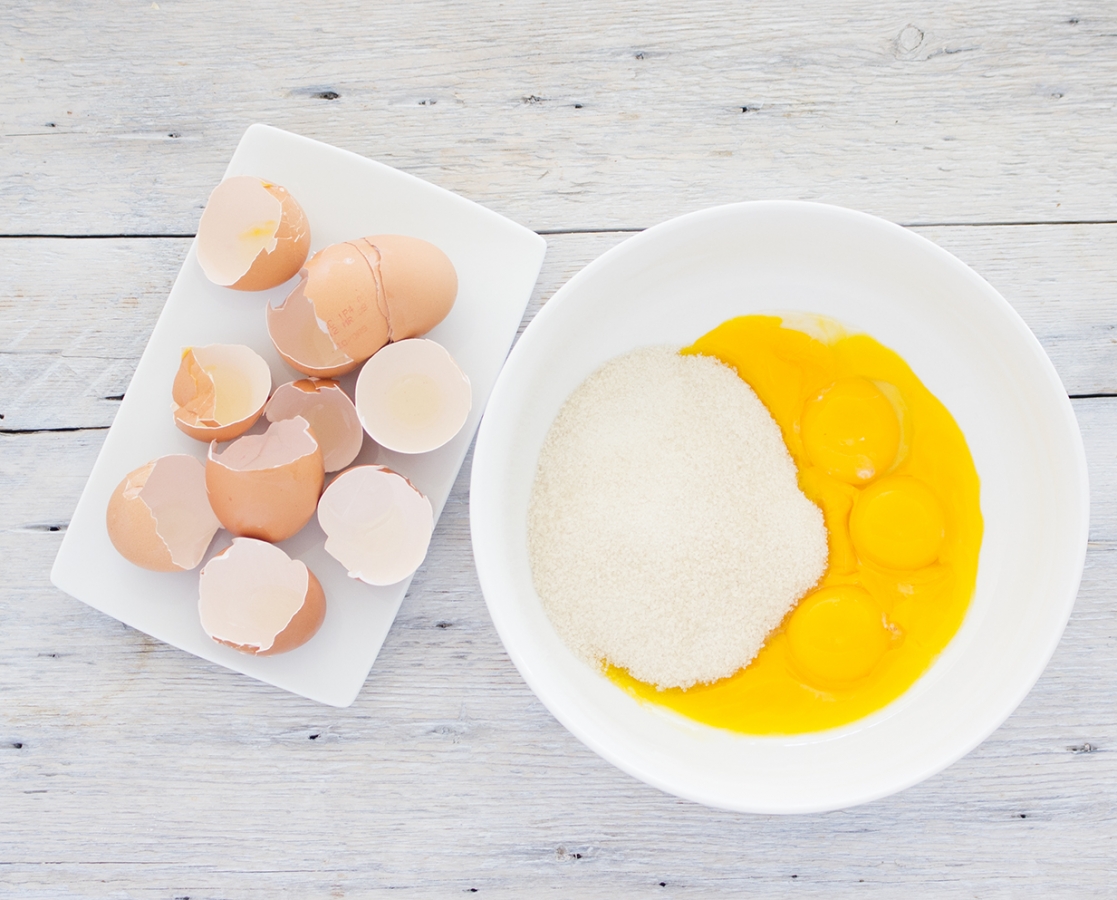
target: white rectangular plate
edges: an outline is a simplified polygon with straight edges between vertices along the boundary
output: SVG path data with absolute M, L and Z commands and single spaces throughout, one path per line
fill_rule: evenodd
M 70 595 L 153 637 L 234 670 L 317 701 L 340 707 L 351 705 L 368 674 L 405 595 L 411 579 L 389 587 L 373 587 L 352 579 L 323 548 L 324 537 L 315 520 L 281 547 L 307 564 L 320 580 L 327 596 L 327 614 L 320 632 L 304 646 L 281 656 L 256 658 L 213 643 L 201 629 L 197 611 L 197 572 L 158 574 L 135 567 L 114 551 L 105 528 L 105 510 L 111 493 L 128 472 L 162 455 L 186 452 L 204 460 L 207 447 L 178 431 L 171 417 L 171 385 L 184 348 L 214 343 L 243 343 L 256 350 L 270 365 L 275 386 L 302 376 L 281 362 L 265 330 L 265 306 L 290 290 L 290 285 L 250 294 L 213 285 L 202 273 L 192 244 L 82 494 L 51 573 L 52 583 Z M 381 233 L 409 234 L 433 242 L 449 256 L 459 275 L 459 292 L 453 311 L 428 336 L 446 346 L 472 382 L 473 407 L 464 429 L 450 443 L 431 453 L 408 457 L 376 448 L 368 437 L 357 463 L 382 463 L 406 476 L 431 499 L 437 519 L 446 501 L 521 320 L 541 267 L 546 245 L 540 236 L 470 201 L 414 177 L 340 149 L 260 124 L 246 131 L 228 166 L 226 176 L 252 174 L 285 186 L 305 209 L 312 230 L 312 252 L 339 241 Z M 229 545 L 229 535 L 220 531 L 209 556 Z M 356 372 L 341 381 L 351 394 Z

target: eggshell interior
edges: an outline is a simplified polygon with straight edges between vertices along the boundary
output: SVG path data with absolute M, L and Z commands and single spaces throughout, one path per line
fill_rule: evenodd
M 267 325 L 270 337 L 281 355 L 292 367 L 307 374 L 325 377 L 342 374 L 352 369 L 388 341 L 387 322 L 377 306 L 378 291 L 373 274 L 365 258 L 351 242 L 329 245 L 314 255 L 302 270 L 298 284 L 282 303 L 267 308 Z
M 106 525 L 110 539 L 121 554 L 136 565 L 157 571 L 180 571 L 192 569 L 199 564 L 220 525 L 206 498 L 204 468 L 196 458 L 186 455 L 163 456 L 135 470 L 126 476 L 111 496 L 106 513 Z
M 412 574 L 425 558 L 434 525 L 433 510 L 429 500 L 404 477 L 383 466 L 357 466 L 343 473 L 334 480 L 323 495 L 318 506 L 318 521 L 326 535 L 325 550 L 347 568 L 349 576 L 373 585 L 395 584 Z
M 211 444 L 206 465 L 206 486 L 210 504 L 222 525 L 234 534 L 270 541 L 281 541 L 296 534 L 313 516 L 324 481 L 324 469 L 321 449 L 306 419 L 297 416 L 271 424 L 264 434 L 246 435 L 236 440 L 223 451 L 218 452 L 216 442 Z
M 207 563 L 199 577 L 199 614 L 203 629 L 214 640 L 246 653 L 266 655 L 288 651 L 304 643 L 317 632 L 325 616 L 325 597 L 318 580 L 302 561 L 290 559 L 284 551 L 269 543 L 248 538 L 236 538 L 228 549 Z
M 428 452 L 445 444 L 461 430 L 471 409 L 472 397 L 470 382 L 444 347 L 428 339 L 409 339 L 388 345 L 368 360 L 361 372 L 355 388 L 355 406 L 361 422 L 367 433 L 380 445 L 390 450 L 410 454 Z
M 284 361 L 294 369 L 308 375 L 325 378 L 343 374 L 355 368 L 358 363 L 337 347 L 324 324 L 317 316 L 314 305 L 306 293 L 308 277 L 305 269 L 295 289 L 277 306 L 269 305 L 266 312 L 267 329 L 273 344 Z
M 364 432 L 352 401 L 336 381 L 301 380 L 282 385 L 274 392 L 265 409 L 265 415 L 271 423 L 299 415 L 307 420 L 322 449 L 325 472 L 339 471 L 349 465 L 356 457 L 362 447 Z
M 241 290 L 262 290 L 277 286 L 295 275 L 306 260 L 310 244 L 309 224 L 303 210 L 285 188 L 252 176 L 235 176 L 220 183 L 211 194 L 199 224 L 197 238 L 197 258 L 207 277 L 216 284 Z
M 215 344 L 185 349 L 172 388 L 172 410 L 176 426 L 195 439 L 205 441 L 228 441 L 250 429 L 262 412 L 271 389 L 271 374 L 267 363 L 249 347 L 242 345 Z

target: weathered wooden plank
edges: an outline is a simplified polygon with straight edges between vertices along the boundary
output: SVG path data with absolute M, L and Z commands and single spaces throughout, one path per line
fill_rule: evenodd
M 37 533 L 65 528 L 104 439 L 104 430 L 0 435 L 0 533 Z M 1072 401 L 1086 449 L 1092 499 L 1090 539 L 1099 545 L 1113 543 L 1117 550 L 1117 397 Z M 468 481 L 458 485 L 448 500 L 444 518 L 452 513 L 464 519 L 468 518 Z M 459 481 L 468 477 L 468 462 L 463 468 Z M 11 572 L 6 583 L 15 584 L 16 573 Z M 36 578 L 47 573 L 31 570 Z
M 0 884 L 15 896 L 247 897 L 271 894 L 369 896 L 383 889 L 407 896 L 443 896 L 467 891 L 513 897 L 525 890 L 591 897 L 640 896 L 662 889 L 664 896 L 769 895 L 839 896 L 867 885 L 895 893 L 931 888 L 941 896 L 1014 896 L 1026 893 L 1105 895 L 1109 888 L 1117 740 L 1117 620 L 1111 600 L 1117 567 L 1117 398 L 1075 401 L 1091 464 L 1094 522 L 1083 587 L 1063 641 L 1039 684 L 1009 721 L 973 753 L 937 777 L 892 798 L 841 813 L 790 818 L 732 815 L 673 799 L 620 773 L 581 746 L 535 700 L 506 657 L 488 617 L 472 569 L 467 510 L 468 462 L 448 503 L 432 547 L 363 692 L 347 711 L 325 708 L 210 665 L 138 634 L 50 588 L 46 573 L 61 536 L 41 527 L 65 523 L 100 444 L 98 432 L 0 436 L 0 551 L 9 579 L 0 595 L 0 802 L 12 827 L 0 841 Z
M 711 0 L 653 5 L 627 0 L 602 7 L 572 0 L 550 3 L 417 3 L 363 6 L 340 0 L 315 4 L 137 3 L 87 6 L 51 1 L 9 9 L 0 30 L 6 52 L 0 64 L 0 233 L 189 233 L 245 126 L 264 121 L 377 158 L 489 205 L 536 229 L 643 227 L 677 214 L 732 199 L 811 198 L 865 209 L 905 223 L 1116 219 L 1117 174 L 1108 159 L 1116 140 L 1117 10 L 1105 0 L 1085 0 L 1063 10 L 1037 0 L 939 3 L 844 0 L 797 6 Z
M 915 230 L 965 261 L 995 287 L 1012 304 L 1039 339 L 1070 394 L 1117 393 L 1117 226 L 1010 227 L 1006 228 L 928 228 Z
M 370 684 L 385 693 L 352 716 L 326 718 L 217 681 L 208 673 L 181 671 L 176 660 L 140 649 L 94 667 L 62 664 L 44 672 L 34 697 L 41 700 L 43 680 L 88 683 L 65 703 L 41 707 L 33 722 L 20 724 L 19 773 L 6 806 L 26 827 L 13 850 L 25 862 L 4 873 L 18 884 L 55 885 L 110 877 L 144 883 L 151 897 L 205 887 L 204 895 L 243 896 L 260 887 L 322 894 L 345 875 L 364 886 L 504 889 L 540 880 L 594 895 L 644 890 L 657 880 L 709 890 L 775 889 L 795 875 L 824 892 L 863 878 L 872 884 L 915 887 L 945 877 L 984 896 L 993 884 L 1009 889 L 1102 888 L 1111 800 L 1099 786 L 1112 778 L 1112 721 L 1085 721 L 1075 679 L 1044 698 L 1062 713 L 1029 718 L 1028 707 L 976 753 L 927 785 L 860 811 L 801 820 L 763 820 L 708 811 L 668 798 L 626 778 L 586 752 L 539 708 L 506 665 L 488 666 L 474 647 L 452 653 L 434 646 L 433 630 L 396 654 L 421 649 L 438 679 L 416 679 L 414 663 Z M 1090 755 L 1068 749 L 1085 745 L 1084 735 L 1103 749 Z M 283 784 L 281 804 L 260 800 Z M 1101 692 L 1085 703 L 1105 710 Z M 197 702 L 182 703 L 185 691 L 196 692 Z
M 111 423 L 190 243 L 188 239 L 130 241 L 0 240 L 0 251 L 6 262 L 0 269 L 0 421 L 4 430 L 27 428 L 103 427 Z
M 188 248 L 188 239 L 110 239 L 106 240 L 0 239 L 0 252 L 6 255 L 10 264 L 0 269 L 0 424 L 0 430 L 109 426 Z M 555 235 L 525 317 L 525 324 L 551 294 L 584 265 L 628 234 Z
M 100 427 L 109 425 L 160 310 L 189 244 L 183 239 L 56 240 L 50 239 L 0 239 L 0 250 L 10 262 L 0 270 L 0 416 L 0 429 Z M 1000 290 L 1036 332 L 1071 394 L 1117 392 L 1117 280 L 1112 261 L 1117 258 L 1117 225 L 920 228 L 916 230 L 963 258 Z M 549 250 L 525 320 L 581 267 L 629 235 L 621 233 L 551 235 Z
M 845 896 L 859 890 L 954 897 L 1111 895 L 1117 800 L 1117 612 L 1117 398 L 1075 401 L 1089 456 L 1094 507 L 1084 583 L 1063 640 L 1042 679 L 1005 726 L 948 771 L 897 796 L 846 812 L 790 819 L 725 814 L 671 798 L 614 770 L 565 732 L 535 699 L 505 656 L 478 591 L 468 537 L 468 463 L 446 507 L 433 546 L 362 694 L 349 710 L 329 710 L 220 669 L 143 636 L 53 590 L 46 574 L 103 436 L 103 431 L 0 435 L 0 810 L 0 895 L 26 897 L 457 896 L 472 890 L 486 896 Z M 490 2 L 220 4 L 214 1 L 77 5 L 51 0 L 4 11 L 0 34 L 0 233 L 189 234 L 244 127 L 261 120 L 352 149 L 458 191 L 540 230 L 642 227 L 692 209 L 737 199 L 802 197 L 841 203 L 907 223 L 1117 220 L 1112 148 L 1117 145 L 1117 8 L 1103 0 L 1057 9 L 1033 0 L 923 5 L 906 0 L 837 0 L 807 5 L 699 0 L 683 3 Z M 186 240 L 0 242 L 0 429 L 107 426 L 185 252 Z M 1117 226 L 921 228 L 996 285 L 1036 332 L 1072 394 L 1117 393 Z M 528 317 L 573 273 L 624 235 L 555 236 Z

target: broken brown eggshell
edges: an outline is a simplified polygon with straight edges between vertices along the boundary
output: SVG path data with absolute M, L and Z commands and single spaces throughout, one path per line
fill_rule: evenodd
M 322 448 L 324 466 L 326 473 L 343 470 L 357 457 L 363 442 L 364 432 L 352 401 L 336 381 L 330 380 L 304 379 L 282 385 L 274 392 L 265 409 L 265 415 L 271 423 L 299 415 L 307 420 Z
M 207 346 L 185 348 L 172 387 L 172 412 L 176 426 L 190 437 L 200 441 L 228 441 L 247 431 L 261 415 L 271 389 L 271 374 L 267 363 L 249 347 L 243 345 L 213 344 Z
M 268 542 L 238 536 L 227 549 L 206 564 L 199 576 L 199 614 L 203 631 L 216 642 L 248 654 L 266 656 L 286 652 L 304 644 L 318 631 L 325 617 L 326 601 L 320 582 L 303 562 L 291 559 L 283 550 Z
M 378 586 L 395 584 L 412 575 L 425 558 L 434 525 L 433 509 L 428 499 L 403 476 L 383 466 L 367 465 L 352 468 L 339 475 L 324 492 L 318 506 L 318 521 L 326 535 L 325 550 L 346 568 L 350 577 Z
M 325 247 L 308 260 L 294 289 L 281 304 L 267 306 L 267 330 L 281 357 L 296 370 L 316 377 L 331 377 L 349 372 L 388 343 L 424 334 L 447 316 L 457 296 L 457 274 L 450 260 L 438 247 L 422 239 L 401 235 L 376 235 Z
M 379 351 L 365 363 L 356 383 L 355 404 L 358 416 L 366 432 L 380 445 L 396 452 L 412 454 L 428 452 L 442 446 L 458 434 L 468 417 L 472 404 L 471 383 L 446 349 L 430 339 L 409 339 L 390 344 Z
M 168 455 L 155 460 L 129 473 L 111 495 L 106 512 L 106 525 L 109 538 L 120 554 L 138 567 L 161 572 L 183 571 L 195 568 L 201 561 L 220 524 L 207 499 L 204 468 L 199 460 L 189 455 Z
M 223 180 L 211 193 L 198 227 L 196 244 L 198 261 L 209 280 L 218 285 L 246 291 L 258 291 L 278 286 L 298 273 L 306 260 L 310 246 L 310 227 L 304 211 L 287 190 L 281 186 L 253 176 L 235 176 Z
M 307 420 L 297 416 L 272 423 L 264 434 L 244 435 L 219 452 L 216 441 L 211 444 L 205 469 L 205 482 L 210 505 L 222 525 L 235 535 L 275 542 L 284 540 L 296 534 L 313 517 L 323 485 L 325 473 L 321 448 Z

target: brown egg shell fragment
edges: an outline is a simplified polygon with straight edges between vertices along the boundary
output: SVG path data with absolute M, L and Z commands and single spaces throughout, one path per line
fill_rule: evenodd
M 198 261 L 206 275 L 215 284 L 239 290 L 256 291 L 278 286 L 298 273 L 310 250 L 310 228 L 305 212 L 286 189 L 272 182 L 253 176 L 234 176 L 221 182 L 211 194 L 199 223 L 196 244 Z
M 325 550 L 345 567 L 350 577 L 378 586 L 396 584 L 413 574 L 426 556 L 434 526 L 433 509 L 428 499 L 403 476 L 383 466 L 370 465 L 351 468 L 337 477 L 323 494 L 318 507 L 318 521 L 326 535 Z
M 199 577 L 199 617 L 204 631 L 214 641 L 250 655 L 268 656 L 290 651 L 307 642 L 319 629 L 325 617 L 326 601 L 320 582 L 303 562 L 291 559 L 282 549 L 263 541 L 238 536 L 231 546 L 206 564 Z
M 390 344 L 367 361 L 358 378 L 355 390 L 355 404 L 360 421 L 370 437 L 386 449 L 409 454 L 429 452 L 445 444 L 461 431 L 468 417 L 473 402 L 470 381 L 445 348 L 431 339 L 409 339 Z
M 381 292 L 379 277 L 364 248 L 357 242 L 343 242 L 326 248 L 315 255 L 306 266 L 308 277 L 305 293 L 311 300 L 318 320 L 325 325 L 334 344 L 358 364 L 369 357 L 390 340 L 390 329 L 379 299 Z
M 309 259 L 293 292 L 280 304 L 267 309 L 268 331 L 283 360 L 302 373 L 320 377 L 332 377 L 352 370 L 389 342 L 423 335 L 446 317 L 455 302 L 458 286 L 456 271 L 446 254 L 430 242 L 407 235 L 376 235 L 328 246 Z
M 322 448 L 325 472 L 329 473 L 343 469 L 355 460 L 363 444 L 364 432 L 352 401 L 335 380 L 308 380 L 286 383 L 275 390 L 265 409 L 265 415 L 271 423 L 299 415 L 308 421 L 315 436 Z
M 220 524 L 210 507 L 206 494 L 204 468 L 198 459 L 186 455 L 169 455 L 150 462 L 126 475 L 111 496 L 106 512 L 106 528 L 111 541 L 121 555 L 136 565 L 149 570 L 165 572 L 190 570 L 199 565 Z
M 269 336 L 282 360 L 297 371 L 313 377 L 330 378 L 345 374 L 354 369 L 358 363 L 336 347 L 326 330 L 320 327 L 313 305 L 305 293 L 306 279 L 304 270 L 299 282 L 279 306 L 267 306 L 266 323 Z
M 379 290 L 379 304 L 388 323 L 388 340 L 398 341 L 423 335 L 445 319 L 453 307 L 458 292 L 458 281 L 455 268 L 447 255 L 436 245 L 411 235 L 382 234 L 365 237 L 354 243 L 363 247 L 377 276 Z
M 155 465 L 154 461 L 129 473 L 120 483 L 111 495 L 106 512 L 106 526 L 109 537 L 114 546 L 123 557 L 137 566 L 154 571 L 164 572 L 179 571 L 179 567 L 174 564 L 168 547 L 158 534 L 156 520 L 150 509 L 140 498 L 140 492 Z
M 275 233 L 275 249 L 270 252 L 262 251 L 242 278 L 231 286 L 235 289 L 245 291 L 258 291 L 273 288 L 289 280 L 299 272 L 308 257 L 311 243 L 311 235 L 309 223 L 304 211 L 291 194 L 284 187 L 264 181 L 264 188 L 282 202 L 282 213 L 279 226 Z
M 353 243 L 345 242 L 328 246 L 314 254 L 302 270 L 298 284 L 281 304 L 267 308 L 267 328 L 276 349 L 288 364 L 301 373 L 322 377 L 331 377 L 349 372 L 388 341 L 387 322 L 377 305 L 378 290 L 375 278 L 363 253 Z
M 284 540 L 296 534 L 313 516 L 323 487 L 325 474 L 321 449 L 306 419 L 297 416 L 271 424 L 265 433 L 240 437 L 218 453 L 216 442 L 211 444 L 205 469 L 207 493 L 214 512 L 224 527 L 235 535 L 275 542 Z
M 192 438 L 204 442 L 232 440 L 252 427 L 262 413 L 271 389 L 271 374 L 267 362 L 246 345 L 213 344 L 207 346 L 185 348 L 172 387 L 172 412 L 176 426 Z

